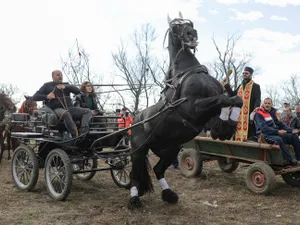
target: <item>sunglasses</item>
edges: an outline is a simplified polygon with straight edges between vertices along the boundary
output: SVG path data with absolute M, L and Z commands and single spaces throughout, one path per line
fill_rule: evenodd
M 244 72 L 241 74 L 246 75 L 251 74 L 248 72 Z

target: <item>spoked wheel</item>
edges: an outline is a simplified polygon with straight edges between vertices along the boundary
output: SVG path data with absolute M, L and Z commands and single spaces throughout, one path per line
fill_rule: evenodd
M 257 162 L 250 165 L 247 171 L 246 176 L 246 184 L 249 190 L 255 193 L 260 194 L 267 194 L 269 193 L 275 188 L 276 184 L 276 178 L 275 174 L 273 170 L 270 166 L 265 163 L 261 162 Z
M 98 164 L 97 159 L 96 159 L 92 158 L 94 159 L 89 159 L 85 160 L 80 164 L 73 164 L 73 167 L 74 171 L 79 170 L 90 170 L 98 167 L 97 162 Z M 96 172 L 97 171 L 91 171 L 93 172 L 89 172 L 74 174 L 75 177 L 79 180 L 85 181 L 90 180 L 95 176 Z
M 179 165 L 180 169 L 184 176 L 189 177 L 193 177 L 198 176 L 201 174 L 203 166 L 203 162 L 201 161 L 199 152 L 194 149 L 183 149 L 179 154 Z
M 130 179 L 131 163 L 129 155 L 127 158 L 121 157 L 115 158 L 109 163 L 113 165 L 110 171 L 111 171 L 111 175 L 114 182 L 118 187 L 129 189 L 130 187 Z
M 21 190 L 26 190 L 30 191 L 31 190 L 36 186 L 38 180 L 39 172 L 39 167 L 38 160 L 34 151 L 29 147 L 25 145 L 20 145 L 14 152 L 11 164 L 11 168 L 13 181 L 17 188 Z
M 45 163 L 45 181 L 47 189 L 51 197 L 56 200 L 65 200 L 68 196 L 70 194 L 72 183 L 72 176 L 73 172 L 71 163 L 69 158 L 67 154 L 61 149 L 55 149 L 51 151 L 50 152 L 47 157 Z
M 218 160 L 218 164 L 220 169 L 225 172 L 230 173 L 234 171 L 238 168 L 239 164 L 240 163 L 234 160 L 235 159 L 225 158 L 221 158 L 219 159 Z
M 287 184 L 293 187 L 300 187 L 300 171 L 296 171 L 298 172 L 288 173 L 286 173 L 281 175 L 286 184 Z

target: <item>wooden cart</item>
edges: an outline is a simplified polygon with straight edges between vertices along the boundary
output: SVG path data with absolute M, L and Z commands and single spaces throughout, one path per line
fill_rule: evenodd
M 259 194 L 266 194 L 271 192 L 276 186 L 276 175 L 281 175 L 284 181 L 288 184 L 292 186 L 300 187 L 300 166 L 291 166 L 284 158 L 278 145 L 264 144 L 266 143 L 248 142 L 224 141 L 214 140 L 208 137 L 203 137 L 197 136 L 191 141 L 185 144 L 179 155 L 179 165 L 182 172 L 186 177 L 191 177 L 198 176 L 201 174 L 204 161 L 213 160 L 217 160 L 221 170 L 228 173 L 235 171 L 238 167 L 240 162 L 244 163 L 248 166 L 245 178 L 246 185 L 250 191 Z M 288 145 L 288 150 L 294 155 L 293 147 Z

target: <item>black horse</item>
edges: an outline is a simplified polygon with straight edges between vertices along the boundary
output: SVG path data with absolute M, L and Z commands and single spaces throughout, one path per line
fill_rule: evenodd
M 0 93 L 0 163 L 5 149 L 5 145 L 4 143 L 5 139 L 7 139 L 8 159 L 10 159 L 10 147 L 9 130 L 10 132 L 11 123 L 9 119 L 5 118 L 5 114 L 7 111 L 11 113 L 12 113 L 16 111 L 16 107 L 14 103 L 12 101 L 5 93 Z
M 153 168 L 155 174 L 162 188 L 162 199 L 167 202 L 172 203 L 177 203 L 178 199 L 178 195 L 170 189 L 164 177 L 165 170 L 172 164 L 180 150 L 182 144 L 189 141 L 199 134 L 205 125 L 211 129 L 211 136 L 215 139 L 219 138 L 221 140 L 230 139 L 235 131 L 239 114 L 243 103 L 241 98 L 237 96 L 230 98 L 223 93 L 223 88 L 217 80 L 208 74 L 207 69 L 199 63 L 193 53 L 198 43 L 197 32 L 193 27 L 193 23 L 189 20 L 183 19 L 180 12 L 179 18 L 172 20 L 168 17 L 169 30 L 168 28 L 168 48 L 170 59 L 170 65 L 166 80 L 166 86 L 158 103 L 144 110 L 134 118 L 134 123 L 153 118 L 140 126 L 134 126 L 132 130 L 131 139 L 132 152 L 131 159 L 132 161 L 130 199 L 128 205 L 129 209 L 142 207 L 143 205 L 139 197 L 154 190 L 149 173 L 149 164 L 147 156 L 149 149 L 160 158 L 159 162 Z

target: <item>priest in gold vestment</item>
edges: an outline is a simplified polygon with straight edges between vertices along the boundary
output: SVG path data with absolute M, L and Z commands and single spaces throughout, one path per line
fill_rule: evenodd
M 243 141 L 252 137 L 255 135 L 255 127 L 254 123 L 250 119 L 250 115 L 255 108 L 260 107 L 261 99 L 261 92 L 260 85 L 256 83 L 252 80 L 252 76 L 254 71 L 251 67 L 245 67 L 243 73 L 243 79 L 242 83 L 238 86 L 236 90 L 232 90 L 227 79 L 223 84 L 230 97 L 237 95 L 243 99 L 243 106 L 241 110 L 240 115 L 238 120 L 237 131 L 235 135 L 235 141 Z

